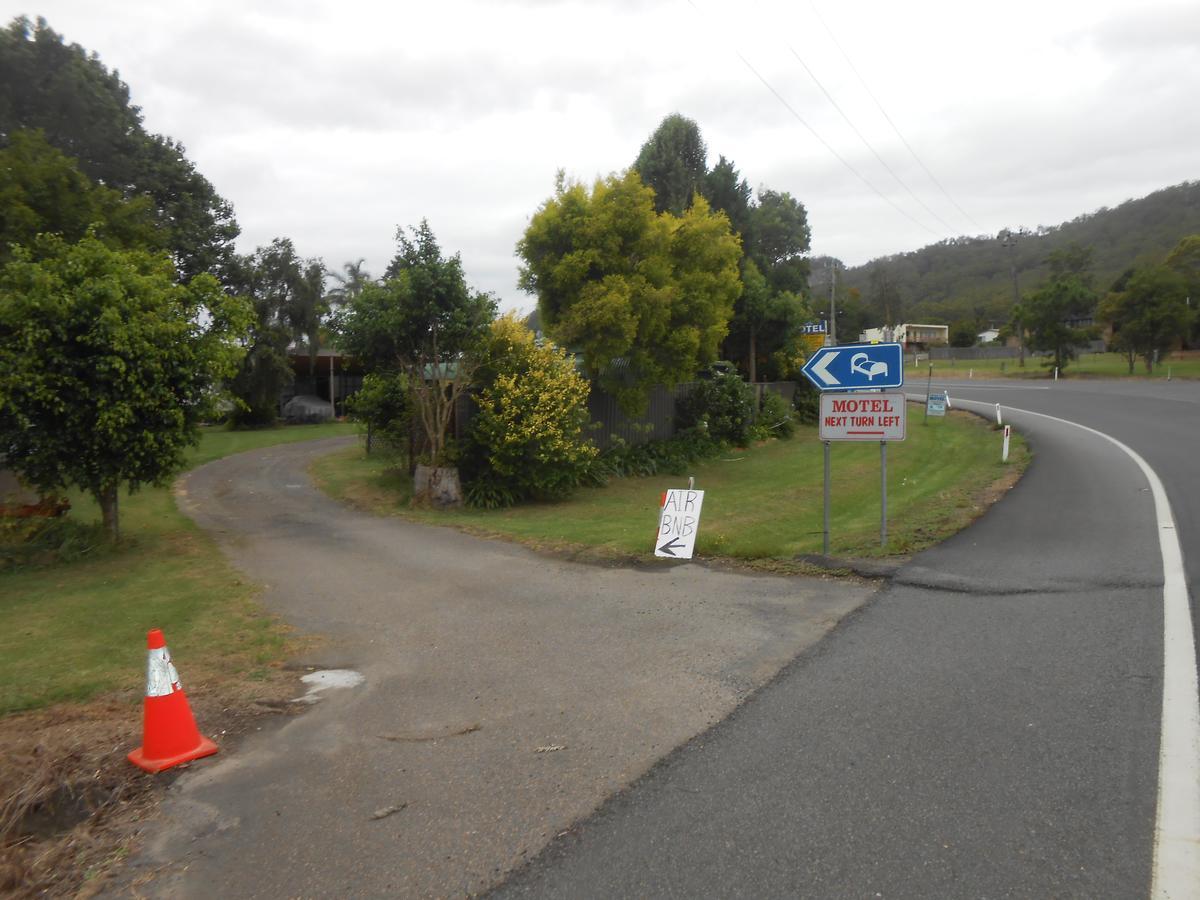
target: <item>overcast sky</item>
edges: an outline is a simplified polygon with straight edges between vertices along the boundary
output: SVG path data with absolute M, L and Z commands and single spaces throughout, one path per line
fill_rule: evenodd
M 293 2 L 43 0 L 37 7 L 0 0 L 9 15 L 43 16 L 67 39 L 95 52 L 128 83 L 148 129 L 180 140 L 199 169 L 235 207 L 244 252 L 282 235 L 332 268 L 364 256 L 370 273 L 380 275 L 393 253 L 395 228 L 427 218 L 445 251 L 460 252 L 471 284 L 496 293 L 505 307 L 533 308 L 534 300 L 518 290 L 514 246 L 537 207 L 552 193 L 556 170 L 586 181 L 626 168 L 663 117 L 677 111 L 699 122 L 713 164 L 724 153 L 753 186 L 790 192 L 808 207 L 814 254 L 831 254 L 852 265 L 957 235 L 1054 224 L 1200 175 L 1200 13 L 1195 2 L 889 0 L 735 3 L 712 0 L 553 2 L 297 0 Z

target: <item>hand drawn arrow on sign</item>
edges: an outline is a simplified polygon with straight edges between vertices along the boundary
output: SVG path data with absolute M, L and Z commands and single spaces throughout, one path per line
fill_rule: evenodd
M 670 554 L 671 556 L 675 556 L 674 550 L 678 549 L 685 546 L 685 542 L 675 538 L 658 548 L 660 552 L 664 552 Z

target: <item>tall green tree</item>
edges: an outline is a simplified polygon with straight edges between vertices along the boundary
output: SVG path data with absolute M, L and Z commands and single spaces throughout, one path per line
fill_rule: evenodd
M 230 282 L 232 291 L 249 299 L 254 315 L 247 339 L 247 352 L 232 383 L 232 391 L 239 403 L 233 415 L 235 426 L 251 428 L 269 426 L 277 420 L 281 393 L 292 383 L 294 376 L 288 354 L 289 346 L 307 333 L 311 321 L 319 321 L 313 296 L 315 287 L 305 282 L 306 262 L 299 257 L 291 240 L 277 237 L 271 244 L 257 249 L 252 256 L 238 258 Z M 308 261 L 310 268 L 319 266 L 319 262 Z
M 343 264 L 341 273 L 335 271 L 329 273 L 337 284 L 328 294 L 331 305 L 340 305 L 353 299 L 359 295 L 364 287 L 372 279 L 369 273 L 365 268 L 365 258 L 360 258 L 354 261 L 349 261 Z
M 774 292 L 789 291 L 800 295 L 808 290 L 809 264 L 806 256 L 810 248 L 811 234 L 805 207 L 787 192 L 759 190 L 757 202 L 751 211 L 745 242 L 745 255 L 754 260 Z
M 1114 333 L 1113 343 L 1117 349 L 1126 353 L 1131 374 L 1137 357 L 1144 361 L 1147 373 L 1151 373 L 1159 355 L 1171 350 L 1185 338 L 1192 323 L 1193 315 L 1187 304 L 1187 281 L 1181 274 L 1164 264 L 1140 266 L 1118 282 L 1119 288 L 1108 294 L 1100 304 L 1097 317 L 1112 325 Z
M 129 87 L 95 55 L 76 44 L 69 44 L 44 21 L 18 17 L 0 32 L 0 145 L 5 145 L 19 129 L 41 129 L 49 143 L 74 160 L 85 175 L 128 198 L 146 197 L 184 280 L 206 270 L 223 275 L 234 262 L 233 243 L 239 231 L 231 207 L 189 161 L 181 144 L 145 130 L 140 108 L 130 102 Z
M 736 361 L 752 382 L 758 379 L 760 361 L 778 354 L 793 343 L 801 326 L 812 313 L 803 296 L 808 290 L 809 263 L 806 256 L 811 242 L 805 207 L 786 193 L 762 189 L 756 202 L 746 207 L 741 270 L 744 290 L 735 305 L 726 346 L 726 357 Z
M 1047 351 L 1053 354 L 1052 365 L 1060 371 L 1064 370 L 1071 359 L 1075 358 L 1078 347 L 1085 345 L 1091 336 L 1088 330 L 1071 326 L 1070 321 L 1086 315 L 1095 308 L 1097 298 L 1092 286 L 1092 279 L 1089 269 L 1090 249 L 1075 246 L 1060 253 L 1052 253 L 1047 260 L 1052 276 L 1036 290 L 1024 297 L 1014 313 L 1029 333 L 1027 344 L 1033 350 Z
M 118 497 L 122 485 L 132 491 L 146 484 L 162 485 L 183 466 L 185 449 L 198 441 L 198 424 L 210 413 L 221 382 L 235 371 L 250 314 L 244 301 L 228 296 L 212 276 L 202 275 L 179 285 L 173 264 L 164 254 L 112 249 L 90 234 L 74 244 L 52 235 L 39 238 L 34 249 L 19 248 L 0 272 L 0 437 L 8 463 L 27 482 L 46 492 L 75 486 L 92 494 L 100 507 L 105 528 L 114 541 L 119 535 Z
M 560 344 L 581 354 L 587 374 L 615 395 L 626 410 L 642 408 L 651 384 L 673 384 L 692 378 L 699 368 L 715 360 L 741 286 L 736 269 L 741 247 L 724 214 L 713 213 L 702 196 L 681 216 L 655 213 L 653 191 L 643 184 L 636 170 L 598 180 L 590 191 L 579 183 L 567 183 L 560 172 L 554 196 L 540 206 L 516 249 L 523 260 L 519 285 L 538 297 L 541 326 Z
M 666 117 L 642 147 L 633 166 L 640 175 L 643 182 L 653 190 L 655 212 L 669 212 L 678 216 L 691 207 L 694 195 L 704 191 L 707 168 L 707 150 L 696 122 L 677 113 Z
M 400 373 L 405 375 L 413 412 L 424 432 L 431 467 L 440 468 L 448 463 L 448 431 L 458 399 L 469 389 L 477 362 L 473 353 L 495 316 L 496 302 L 490 295 L 468 288 L 459 254 L 446 257 L 425 219 L 408 234 L 399 228 L 396 236 L 398 249 L 381 283 L 370 282 L 340 310 L 336 325 L 342 349 L 359 360 L 370 373 Z
M 774 291 L 751 258 L 743 258 L 741 273 L 742 292 L 737 301 L 725 344 L 726 358 L 737 363 L 751 383 L 757 382 L 763 371 L 762 363 L 791 346 L 802 327 L 813 315 L 810 305 L 798 294 L 788 291 Z
M 288 310 L 288 317 L 292 330 L 292 340 L 296 343 L 304 342 L 309 354 L 309 371 L 316 375 L 316 362 L 320 348 L 321 327 L 330 310 L 330 302 L 325 290 L 326 268 L 320 259 L 311 259 L 304 261 L 293 294 L 293 299 Z
M 1165 264 L 1171 269 L 1184 278 L 1187 294 L 1186 304 L 1193 313 L 1200 308 L 1200 234 L 1193 234 L 1182 239 L 1166 257 Z M 1194 347 L 1200 341 L 1200 315 L 1193 314 L 1191 321 L 1189 344 Z
M 733 163 L 721 154 L 717 164 L 706 174 L 702 187 L 702 193 L 714 211 L 725 213 L 734 232 L 744 237 L 750 223 L 753 204 L 752 190 L 749 184 L 741 175 Z
M 37 234 L 45 233 L 59 234 L 69 242 L 79 241 L 94 226 L 94 236 L 113 247 L 160 249 L 163 245 L 147 198 L 139 197 L 126 201 L 119 192 L 95 183 L 80 171 L 73 160 L 49 144 L 41 132 L 21 129 L 9 135 L 7 145 L 0 150 L 0 264 L 11 258 L 12 245 L 34 247 Z

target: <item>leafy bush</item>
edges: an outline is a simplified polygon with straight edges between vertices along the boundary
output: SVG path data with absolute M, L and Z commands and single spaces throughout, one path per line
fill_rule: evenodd
M 714 456 L 724 448 L 722 443 L 697 430 L 681 431 L 672 438 L 633 445 L 618 440 L 593 461 L 588 472 L 588 482 L 601 486 L 613 477 L 643 477 L 664 473 L 682 476 L 690 464 Z
M 759 414 L 755 427 L 755 436 L 762 440 L 774 438 L 787 439 L 795 434 L 794 410 L 782 396 L 771 391 L 764 390 L 761 401 Z
M 484 505 L 509 505 L 522 499 L 557 499 L 569 495 L 584 479 L 598 450 L 582 436 L 589 419 L 586 405 L 589 387 L 566 352 L 548 344 L 538 346 L 533 335 L 512 313 L 494 321 L 479 353 L 480 390 L 476 396 L 478 412 L 473 420 L 461 460 L 467 501 Z
M 814 425 L 818 422 L 820 411 L 820 392 L 807 379 L 802 377 L 797 382 L 797 389 L 793 398 L 793 406 L 795 410 L 795 422 L 806 425 Z
M 744 445 L 750 440 L 754 417 L 754 390 L 736 375 L 720 375 L 711 380 L 698 382 L 692 390 L 678 401 L 676 408 L 677 427 L 683 431 L 693 430 L 705 434 L 717 442 L 724 441 L 737 446 Z
M 40 567 L 75 561 L 90 553 L 103 552 L 110 548 L 105 540 L 103 527 L 97 523 L 82 523 L 66 515 L 56 517 L 0 518 L 0 572 L 31 567 Z
M 362 387 L 347 402 L 348 409 L 353 418 L 367 426 L 373 443 L 378 442 L 395 452 L 406 452 L 409 442 L 411 422 L 411 410 L 405 378 L 401 373 L 372 373 L 364 377 Z

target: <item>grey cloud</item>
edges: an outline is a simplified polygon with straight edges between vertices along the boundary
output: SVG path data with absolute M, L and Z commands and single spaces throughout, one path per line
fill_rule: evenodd
M 1200 13 L 1193 2 L 1155 5 L 1141 5 L 1111 17 L 1097 27 L 1073 36 L 1073 42 L 1091 42 L 1105 52 L 1122 54 L 1141 53 L 1148 51 L 1180 51 L 1196 55 L 1200 52 Z

